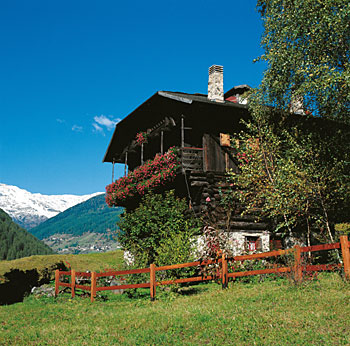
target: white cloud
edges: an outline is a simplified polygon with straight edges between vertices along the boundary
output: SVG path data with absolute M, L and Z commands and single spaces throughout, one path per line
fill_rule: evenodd
M 56 120 L 57 122 L 63 124 L 61 123 L 65 123 L 65 120 L 58 118 Z
M 83 128 L 82 126 L 74 125 L 73 124 L 72 131 L 78 132 L 82 132 Z
M 103 134 L 101 135 L 105 135 L 102 126 L 101 128 L 98 124 L 94 123 L 91 125 L 94 127 L 94 131 Z
M 108 117 L 104 115 L 99 115 L 101 116 L 95 116 L 94 119 L 95 123 L 99 124 L 100 125 L 105 127 L 108 131 L 112 130 L 115 126 L 120 120 L 121 119 L 111 119 Z

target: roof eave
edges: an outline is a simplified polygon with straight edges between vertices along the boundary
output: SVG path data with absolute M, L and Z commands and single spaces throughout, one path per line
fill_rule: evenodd
M 124 118 L 119 122 L 115 125 L 115 128 L 112 136 L 106 151 L 103 159 L 102 163 L 109 162 L 111 161 L 106 161 L 107 159 L 107 155 L 113 141 L 113 139 L 116 133 L 118 126 L 122 125 L 126 121 L 132 117 L 133 115 L 134 114 L 148 102 L 151 101 L 154 97 L 158 95 L 158 92 L 156 92 L 150 97 L 140 105 Z
M 102 162 L 114 162 L 112 161 L 119 162 L 116 158 L 107 157 L 113 141 L 117 133 L 118 128 L 128 121 L 133 118 L 138 111 L 148 103 L 154 100 L 158 97 L 162 97 L 186 104 L 191 105 L 195 103 L 199 103 L 216 106 L 221 106 L 237 108 L 243 109 L 247 109 L 249 107 L 243 104 L 235 103 L 229 101 L 219 102 L 210 100 L 205 97 L 202 99 L 198 99 L 199 95 L 193 94 L 189 94 L 165 91 L 158 91 L 149 98 L 118 123 L 115 127 L 113 134 L 108 146 Z

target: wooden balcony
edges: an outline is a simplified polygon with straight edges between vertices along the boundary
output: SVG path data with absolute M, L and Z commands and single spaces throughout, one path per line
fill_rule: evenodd
M 203 148 L 189 147 L 183 147 L 185 148 L 181 148 L 181 163 L 184 170 L 195 171 L 203 171 Z

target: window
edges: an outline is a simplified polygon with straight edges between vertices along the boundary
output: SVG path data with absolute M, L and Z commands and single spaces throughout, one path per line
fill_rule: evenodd
M 245 239 L 246 247 L 246 251 L 250 252 L 259 251 L 261 250 L 261 241 L 260 237 L 248 236 L 246 236 Z

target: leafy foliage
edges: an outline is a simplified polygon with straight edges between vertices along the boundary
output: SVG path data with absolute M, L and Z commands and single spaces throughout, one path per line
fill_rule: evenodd
M 158 266 L 168 265 L 182 263 L 190 262 L 195 260 L 194 255 L 194 244 L 193 229 L 185 229 L 179 233 L 172 233 L 167 237 L 161 240 L 159 246 L 157 249 L 158 256 L 157 254 L 156 262 Z M 164 280 L 162 279 L 173 280 L 183 277 L 188 277 L 194 274 L 196 269 L 193 267 L 187 267 L 189 268 L 184 268 L 169 270 L 165 272 L 157 272 L 157 279 Z M 177 287 L 172 285 L 170 288 L 176 291 Z
M 264 60 L 269 63 L 260 87 L 252 92 L 249 97 L 252 120 L 246 123 L 246 130 L 234 140 L 241 171 L 240 175 L 232 173 L 230 179 L 233 186 L 231 194 L 247 206 L 247 211 L 262 210 L 263 214 L 276 222 L 275 229 L 290 237 L 296 237 L 310 244 L 312 238 L 334 240 L 333 224 L 348 219 L 350 204 L 350 156 L 350 128 L 342 123 L 350 121 L 350 74 L 349 55 L 350 33 L 350 4 L 344 0 L 332 0 L 322 1 L 312 0 L 287 2 L 280 0 L 258 0 L 258 8 L 263 18 L 265 31 L 261 42 L 266 53 L 256 60 Z M 330 118 L 337 121 L 325 121 Z
M 12 221 L 12 219 L 0 208 L 0 260 L 10 260 L 29 256 L 42 254 L 43 255 L 48 254 L 52 254 L 53 252 L 51 249 L 35 237 L 22 228 Z
M 246 212 L 253 211 L 259 208 L 265 216 L 277 222 L 275 230 L 291 236 L 303 237 L 310 243 L 311 233 L 315 238 L 333 241 L 331 225 L 337 221 L 346 219 L 349 212 L 350 200 L 349 192 L 350 182 L 348 171 L 349 151 L 349 131 L 340 131 L 333 125 L 333 129 L 337 136 L 321 136 L 322 131 L 314 131 L 308 122 L 301 119 L 297 125 L 291 125 L 281 119 L 279 126 L 275 126 L 271 123 L 264 123 L 254 118 L 255 122 L 249 123 L 245 132 L 240 135 L 239 147 L 236 144 L 237 157 L 240 163 L 241 174 L 230 173 L 230 180 L 233 186 L 231 193 L 241 202 L 247 206 Z M 322 129 L 322 122 L 318 121 L 319 128 Z M 323 126 L 330 126 L 332 123 L 326 122 Z
M 123 209 L 121 208 L 109 208 L 105 202 L 105 195 L 99 195 L 70 208 L 30 230 L 32 234 L 41 239 L 43 239 L 58 233 L 65 233 L 75 235 L 81 235 L 87 232 L 104 233 L 118 231 L 117 222 Z
M 173 190 L 167 192 L 163 195 L 150 193 L 144 196 L 138 208 L 133 211 L 125 213 L 118 224 L 121 231 L 119 237 L 119 241 L 124 249 L 130 251 L 133 255 L 135 259 L 135 265 L 139 267 L 149 266 L 150 263 L 154 263 L 159 266 L 160 265 L 180 263 L 190 260 L 192 251 L 191 238 L 199 228 L 198 221 L 188 209 L 185 199 L 176 198 Z
M 262 46 L 265 52 L 258 60 L 268 61 L 268 68 L 265 72 L 261 87 L 260 96 L 263 96 L 265 103 L 280 109 L 287 110 L 292 102 L 297 99 L 304 101 L 305 109 L 314 115 L 349 121 L 350 106 L 350 3 L 346 0 L 296 0 L 292 1 L 274 0 L 258 0 L 257 6 L 263 18 L 265 31 L 262 40 Z
M 350 223 L 339 223 L 341 224 L 336 224 L 334 228 L 335 228 L 335 235 L 336 241 L 339 241 L 339 236 L 342 235 L 349 235 L 350 233 Z

